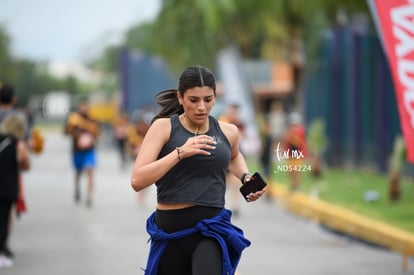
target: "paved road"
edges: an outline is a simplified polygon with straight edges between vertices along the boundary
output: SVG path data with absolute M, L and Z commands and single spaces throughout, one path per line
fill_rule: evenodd
M 145 203 L 141 206 L 136 195 L 129 186 L 129 169 L 122 171 L 119 167 L 117 156 L 112 149 L 100 146 L 98 167 L 96 177 L 97 184 L 93 209 L 86 208 L 84 204 L 75 205 L 73 201 L 73 174 L 70 166 L 69 151 L 69 141 L 57 133 L 50 132 L 47 136 L 46 151 L 40 156 L 33 156 L 33 169 L 25 174 L 25 181 L 28 212 L 15 222 L 11 242 L 11 246 L 16 255 L 14 268 L 0 270 L 1 275 L 63 275 L 70 274 L 89 275 L 144 274 L 139 268 L 145 266 L 148 247 L 145 226 L 146 217 L 154 210 L 154 189 L 148 190 Z M 242 203 L 241 216 L 232 220 L 235 224 L 243 228 L 247 237 L 252 241 L 252 246 L 245 250 L 239 268 L 239 275 L 253 274 L 270 275 L 274 274 L 297 275 L 351 275 L 356 274 L 375 275 L 414 274 L 414 261 L 410 259 L 408 265 L 408 272 L 402 273 L 402 258 L 399 254 L 368 246 L 331 234 L 313 223 L 285 212 L 274 203 L 270 203 L 263 200 L 252 204 Z

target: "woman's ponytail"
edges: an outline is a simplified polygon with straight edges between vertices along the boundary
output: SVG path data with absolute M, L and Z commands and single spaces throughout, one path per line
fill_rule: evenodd
M 182 105 L 180 105 L 177 96 L 177 90 L 175 89 L 170 89 L 161 92 L 156 95 L 155 98 L 156 103 L 161 107 L 160 111 L 155 115 L 151 122 L 151 124 L 156 120 L 160 118 L 168 118 L 173 115 L 176 114 L 182 114 L 184 111 Z

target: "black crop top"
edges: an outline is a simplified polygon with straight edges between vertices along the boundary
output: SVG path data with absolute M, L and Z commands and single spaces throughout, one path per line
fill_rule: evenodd
M 181 160 L 160 179 L 155 183 L 157 187 L 157 198 L 158 202 L 166 204 L 181 203 L 191 203 L 196 205 L 218 207 L 224 207 L 225 199 L 226 182 L 225 179 L 231 157 L 231 147 L 229 141 L 222 131 L 217 120 L 209 115 L 209 130 L 205 134 L 214 138 L 217 144 L 215 145 L 216 149 L 211 150 L 211 155 L 207 156 L 203 155 L 195 155 Z M 169 140 L 163 147 L 158 157 L 161 158 L 185 143 L 187 139 L 195 135 L 182 126 L 177 115 L 173 115 L 170 119 L 171 123 L 171 131 Z

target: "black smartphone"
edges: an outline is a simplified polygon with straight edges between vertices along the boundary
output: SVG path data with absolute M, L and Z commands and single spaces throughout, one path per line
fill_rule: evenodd
M 255 172 L 252 176 L 253 179 L 250 181 L 248 181 L 240 187 L 240 191 L 241 193 L 245 199 L 247 202 L 247 200 L 246 196 L 250 194 L 250 193 L 254 193 L 263 189 L 267 184 L 266 182 L 258 172 Z

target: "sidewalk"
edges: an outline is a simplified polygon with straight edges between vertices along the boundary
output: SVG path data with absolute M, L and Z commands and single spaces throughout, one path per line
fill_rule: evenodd
M 32 170 L 24 175 L 28 212 L 15 222 L 10 246 L 16 255 L 14 268 L 0 270 L 1 275 L 71 275 L 75 274 L 86 275 L 143 274 L 140 268 L 145 266 L 149 246 L 147 242 L 148 236 L 144 229 L 147 216 L 154 210 L 155 195 L 153 187 L 148 190 L 145 203 L 141 206 L 129 184 L 130 170 L 121 171 L 115 150 L 99 147 L 99 164 L 96 176 L 96 191 L 93 209 L 89 209 L 83 204 L 75 205 L 73 198 L 73 173 L 70 166 L 69 141 L 58 133 L 48 133 L 45 153 L 39 156 L 34 156 Z M 233 222 L 244 230 L 246 236 L 253 244 L 244 251 L 239 267 L 238 275 L 271 275 L 275 274 L 310 275 L 394 275 L 414 273 L 414 261 L 409 259 L 408 272 L 404 273 L 401 269 L 401 255 L 394 252 L 365 245 L 347 238 L 335 235 L 321 228 L 317 223 L 294 215 L 279 206 L 280 201 L 268 202 L 264 199 L 254 203 L 246 203 L 241 200 L 241 214 L 239 218 L 234 218 Z

